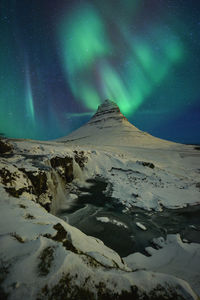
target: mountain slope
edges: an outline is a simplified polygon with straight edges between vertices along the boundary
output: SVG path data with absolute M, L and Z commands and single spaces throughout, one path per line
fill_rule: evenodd
M 119 107 L 113 102 L 109 100 L 105 100 L 105 102 L 99 106 L 97 111 L 94 115 L 89 122 L 67 136 L 59 139 L 59 141 L 64 141 L 70 143 L 82 145 L 114 146 L 139 147 L 156 148 L 160 148 L 173 147 L 177 144 L 154 137 L 147 133 L 140 130 L 130 123 L 126 118 L 120 111 Z

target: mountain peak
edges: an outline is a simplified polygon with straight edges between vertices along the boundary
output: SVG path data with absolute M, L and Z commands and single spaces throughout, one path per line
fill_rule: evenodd
M 107 121 L 121 122 L 124 120 L 126 120 L 125 116 L 121 113 L 119 108 L 117 104 L 114 102 L 110 100 L 106 99 L 102 104 L 98 106 L 98 108 L 96 112 L 93 116 L 89 122 L 90 125 L 96 123 L 101 123 Z
M 91 145 L 121 147 L 145 147 L 149 148 L 154 147 L 169 147 L 172 143 L 161 140 L 146 133 L 140 130 L 128 121 L 126 117 L 122 114 L 117 104 L 107 98 L 98 108 L 96 112 L 90 120 L 90 121 L 66 137 L 61 138 L 60 141 L 65 141 L 73 143 L 77 145 Z
M 98 106 L 97 113 L 100 112 L 106 111 L 113 110 L 113 109 L 118 111 L 119 113 L 120 111 L 120 110 L 117 104 L 114 102 L 108 99 L 106 99 L 102 104 Z

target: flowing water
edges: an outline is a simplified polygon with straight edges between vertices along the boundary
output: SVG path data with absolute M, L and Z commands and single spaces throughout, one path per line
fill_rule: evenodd
M 200 243 L 200 206 L 196 206 L 179 209 L 165 209 L 161 212 L 152 211 L 148 211 L 135 207 L 132 211 L 124 212 L 124 207 L 115 199 L 110 196 L 106 192 L 107 183 L 101 179 L 94 180 L 89 180 L 90 187 L 86 188 L 80 188 L 81 193 L 77 200 L 70 208 L 61 210 L 58 212 L 58 216 L 62 218 L 88 235 L 96 237 L 102 240 L 104 244 L 113 249 L 123 257 L 131 253 L 138 252 L 145 253 L 145 247 L 152 246 L 152 239 L 161 236 L 165 237 L 168 234 L 180 233 L 181 237 L 190 242 L 196 242 Z M 141 223 L 146 229 L 145 231 L 136 224 Z

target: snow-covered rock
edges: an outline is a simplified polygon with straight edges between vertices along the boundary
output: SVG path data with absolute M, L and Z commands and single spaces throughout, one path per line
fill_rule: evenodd
M 151 247 L 146 248 L 146 252 L 150 255 L 149 257 L 144 255 L 140 253 L 135 253 L 128 256 L 124 260 L 130 268 L 135 268 L 149 270 L 165 274 L 172 274 L 177 277 L 185 280 L 189 282 L 196 293 L 200 294 L 200 244 L 183 242 L 181 239 L 179 234 L 175 235 L 168 235 L 166 239 L 160 238 L 154 239 L 154 244 L 160 248 L 156 249 Z
M 1 270 L 1 287 L 0 291 L 2 299 L 38 299 L 101 299 L 106 296 L 106 299 L 126 299 L 133 297 L 140 300 L 145 295 L 147 300 L 152 298 L 157 299 L 161 295 L 165 296 L 169 299 L 173 299 L 174 295 L 182 297 L 181 299 L 197 299 L 194 293 L 187 283 L 172 276 L 143 271 L 131 272 L 123 262 L 117 253 L 107 247 L 97 239 L 87 236 L 75 228 L 47 212 L 38 204 L 24 197 L 18 198 L 14 198 L 1 189 L 0 248 Z
M 90 186 L 88 180 L 98 177 L 108 183 L 105 193 L 123 205 L 124 210 L 130 210 L 137 206 L 149 210 L 162 210 L 163 207 L 174 208 L 190 205 L 199 204 L 199 152 L 191 146 L 185 146 L 157 139 L 141 131 L 128 122 L 114 102 L 106 101 L 99 109 L 89 123 L 62 140 L 43 142 L 28 140 L 7 140 L 12 150 L 9 154 L 3 153 L 0 159 L 0 294 L 2 299 L 71 299 L 163 299 L 198 299 L 188 283 L 197 292 L 199 265 L 198 244 L 185 244 L 179 238 L 168 237 L 166 242 L 161 239 L 154 241 L 161 249 L 149 248 L 145 250 L 152 256 L 148 258 L 141 254 L 134 254 L 125 259 L 127 266 L 115 251 L 105 246 L 103 242 L 96 238 L 88 236 L 54 215 L 62 207 L 66 207 L 76 201 L 82 188 Z M 116 219 L 100 216 L 98 222 L 110 222 L 116 226 L 127 226 Z M 187 276 L 182 276 L 181 262 L 186 262 L 188 258 L 191 268 Z M 176 264 L 170 264 L 169 259 L 175 260 L 177 248 L 181 248 Z M 163 254 L 163 262 L 167 262 L 167 267 L 161 264 Z M 196 280 L 194 286 L 191 282 L 196 275 Z

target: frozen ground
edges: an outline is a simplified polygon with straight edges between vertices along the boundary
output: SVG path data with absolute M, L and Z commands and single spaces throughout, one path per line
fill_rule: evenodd
M 124 259 L 128 266 L 132 268 L 144 269 L 167 274 L 172 274 L 177 277 L 181 278 L 187 281 L 189 281 L 193 289 L 200 295 L 200 256 L 200 244 L 183 242 L 178 234 L 176 235 L 168 235 L 166 241 L 162 238 L 153 239 L 154 245 L 158 247 L 158 249 L 147 247 L 146 251 L 150 256 L 148 257 L 139 253 L 135 253 L 130 255 Z
M 147 299 L 163 297 L 173 300 L 178 295 L 184 299 L 197 299 L 196 293 L 200 296 L 199 267 L 200 263 L 198 238 L 199 230 L 198 216 L 200 200 L 200 152 L 192 147 L 160 140 L 140 131 L 129 123 L 112 103 L 107 103 L 85 127 L 70 136 L 59 141 L 43 142 L 27 140 L 10 140 L 14 148 L 1 154 L 0 165 L 0 215 L 0 265 L 1 271 L 0 282 L 1 286 L 0 291 L 2 297 L 10 299 L 84 299 L 100 299 L 107 294 L 107 299 L 126 299 L 130 297 L 141 300 L 144 295 Z M 117 239 L 128 248 L 126 238 L 141 240 L 149 235 L 148 241 L 156 237 L 152 247 L 144 243 L 126 254 L 125 264 L 118 254 L 97 238 L 85 234 L 73 226 L 79 223 L 89 228 L 88 224 L 84 223 L 84 214 L 88 214 L 100 230 L 108 227 L 111 232 L 117 231 Z M 165 224 L 170 218 L 170 210 L 174 210 L 171 219 L 173 231 Z M 102 182 L 99 188 L 94 185 L 98 178 Z M 132 223 L 136 236 L 130 237 Z M 138 253 L 138 249 L 146 249 L 142 253 Z M 150 231 L 151 224 L 154 230 Z

